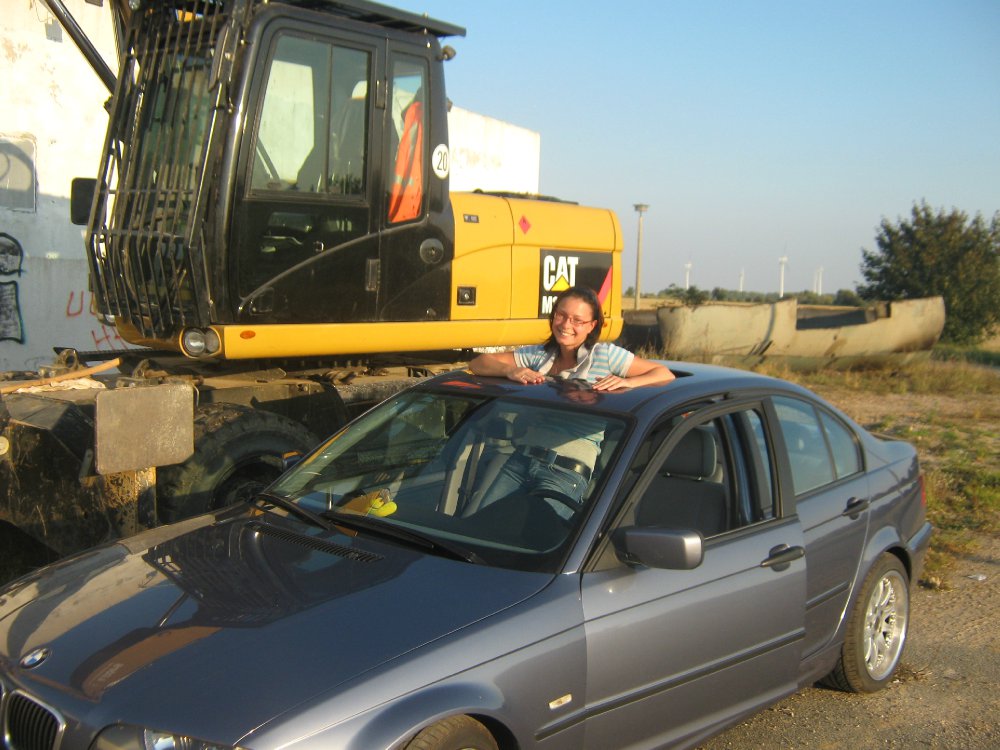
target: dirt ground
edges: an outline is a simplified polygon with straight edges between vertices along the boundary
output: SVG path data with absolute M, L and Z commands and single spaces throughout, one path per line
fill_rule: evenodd
M 910 632 L 897 681 L 877 694 L 855 695 L 817 687 L 807 688 L 701 746 L 702 750 L 757 750 L 761 748 L 801 748 L 841 750 L 936 748 L 983 750 L 1000 748 L 1000 652 L 998 615 L 1000 611 L 1000 539 L 984 536 L 975 555 L 958 559 L 939 589 L 914 588 L 912 592 Z

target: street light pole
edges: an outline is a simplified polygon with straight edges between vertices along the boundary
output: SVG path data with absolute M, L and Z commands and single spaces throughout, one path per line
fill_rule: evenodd
M 648 204 L 643 204 L 634 204 L 634 208 L 638 215 L 637 255 L 636 260 L 636 275 L 634 301 L 634 309 L 638 310 L 640 306 L 640 286 L 641 264 L 643 229 L 643 215 L 649 208 Z

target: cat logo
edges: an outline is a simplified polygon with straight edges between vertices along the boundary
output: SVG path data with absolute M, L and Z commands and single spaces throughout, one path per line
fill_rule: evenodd
M 564 254 L 542 254 L 542 286 L 544 291 L 553 297 L 568 288 L 576 285 L 576 270 L 579 263 L 579 256 Z
M 575 286 L 586 286 L 597 292 L 600 300 L 604 303 L 611 283 L 612 253 L 578 252 L 542 249 L 540 253 L 539 317 L 548 317 L 552 311 L 557 296 L 566 289 Z

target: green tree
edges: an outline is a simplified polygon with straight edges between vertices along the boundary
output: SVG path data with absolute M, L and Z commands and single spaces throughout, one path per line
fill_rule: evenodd
M 681 300 L 685 305 L 701 305 L 708 301 L 710 294 L 708 291 L 699 289 L 697 286 L 692 285 L 682 293 Z
M 862 305 L 862 301 L 855 291 L 847 289 L 839 289 L 834 297 L 832 304 L 838 306 L 846 306 L 857 307 Z
M 715 287 L 711 292 L 710 299 L 717 301 L 727 301 L 735 298 L 735 295 L 728 290 L 720 287 Z
M 877 251 L 862 250 L 863 259 L 861 270 L 867 283 L 857 287 L 861 298 L 888 300 L 914 298 L 940 295 L 945 299 L 946 321 L 942 338 L 958 343 L 975 343 L 1000 323 L 1000 211 L 988 223 L 979 213 L 971 220 L 959 209 L 933 211 L 925 202 L 913 206 L 911 220 L 901 220 L 894 224 L 883 218 L 876 239 Z
M 799 304 L 806 305 L 830 305 L 832 298 L 829 294 L 820 294 L 810 290 L 804 290 L 804 291 L 791 294 L 790 296 L 794 296 L 797 300 Z

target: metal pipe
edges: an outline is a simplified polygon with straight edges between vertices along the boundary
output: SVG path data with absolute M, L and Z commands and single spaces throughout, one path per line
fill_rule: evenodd
M 110 93 L 114 93 L 116 82 L 116 76 L 65 6 L 62 0 L 44 0 L 45 4 L 53 15 L 73 40 Z
M 642 245 L 643 223 L 643 215 L 649 208 L 648 204 L 634 204 L 634 208 L 637 212 L 639 216 L 638 221 L 638 228 L 636 262 L 636 279 L 634 293 L 634 310 L 640 309 L 640 287 L 641 265 Z

